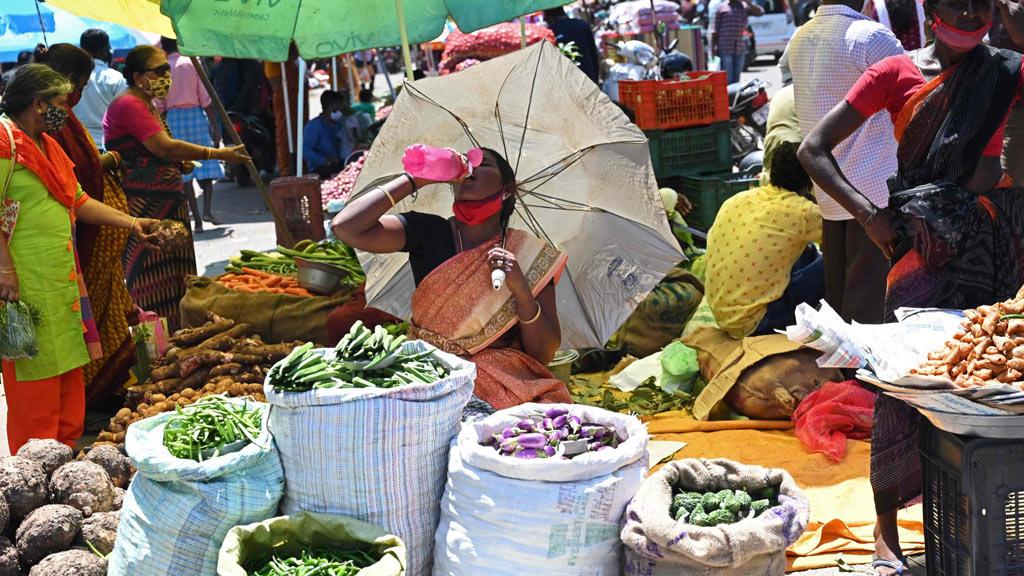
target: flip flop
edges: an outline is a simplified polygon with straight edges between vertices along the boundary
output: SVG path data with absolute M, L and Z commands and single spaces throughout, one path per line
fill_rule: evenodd
M 874 559 L 871 563 L 871 567 L 875 569 L 883 567 L 885 568 L 889 568 L 895 571 L 896 576 L 903 576 L 906 570 L 906 566 L 901 560 Z M 874 571 L 877 575 L 877 570 Z

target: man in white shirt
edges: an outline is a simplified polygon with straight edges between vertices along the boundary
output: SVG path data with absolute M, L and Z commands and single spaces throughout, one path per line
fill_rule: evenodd
M 793 80 L 795 104 L 801 131 L 805 137 L 826 114 L 845 98 L 848 92 L 868 67 L 885 58 L 904 53 L 900 42 L 889 28 L 862 15 L 864 0 L 824 0 L 813 19 L 799 29 L 788 46 L 787 57 Z M 823 218 L 823 249 L 826 279 L 826 300 L 846 319 L 866 323 L 882 323 L 885 285 L 889 267 L 888 261 L 850 214 L 815 185 L 815 192 Z M 890 114 L 878 114 L 835 150 L 835 157 L 852 184 L 879 208 L 887 207 L 889 194 L 887 179 L 896 172 L 896 146 Z
M 109 38 L 105 31 L 98 29 L 89 29 L 82 33 L 80 40 L 80 47 L 92 55 L 95 62 L 95 67 L 90 77 L 90 81 L 83 91 L 80 101 L 72 110 L 91 135 L 96 145 L 100 150 L 104 150 L 102 121 L 108 106 L 115 96 L 127 88 L 127 81 L 121 73 L 109 67 L 112 57 L 112 53 Z

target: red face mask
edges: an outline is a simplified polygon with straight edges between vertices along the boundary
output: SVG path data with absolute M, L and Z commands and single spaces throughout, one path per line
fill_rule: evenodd
M 68 94 L 68 107 L 72 108 L 77 105 L 80 100 L 82 96 L 82 92 L 79 90 L 75 90 Z
M 476 201 L 456 201 L 453 205 L 453 210 L 456 220 L 468 226 L 473 226 L 481 224 L 500 212 L 503 205 L 502 193 L 498 193 L 492 197 Z
M 968 52 L 980 44 L 993 25 L 990 23 L 975 31 L 966 31 L 955 27 L 943 21 L 936 15 L 932 29 L 937 39 L 949 47 L 961 52 Z

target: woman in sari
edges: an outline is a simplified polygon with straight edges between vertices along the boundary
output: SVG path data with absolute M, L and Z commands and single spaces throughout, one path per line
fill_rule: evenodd
M 886 321 L 894 321 L 894 311 L 901 307 L 969 308 L 1013 298 L 1024 280 L 1024 209 L 1017 191 L 1004 182 L 1000 159 L 1006 115 L 1020 94 L 1022 55 L 980 44 L 991 25 L 993 0 L 926 0 L 924 7 L 933 24 L 936 42 L 919 51 L 886 59 L 869 68 L 843 101 L 821 121 L 803 142 L 799 157 L 817 184 L 856 218 L 878 247 L 891 261 L 885 304 Z M 876 403 L 872 446 L 871 477 L 877 516 L 875 570 L 882 576 L 904 572 L 897 530 L 897 510 L 921 494 L 922 482 L 918 446 L 919 417 L 914 408 L 881 394 Z M 885 109 L 892 115 L 898 144 L 898 172 L 890 178 L 890 208 L 878 209 L 848 183 L 836 164 L 831 151 L 860 127 L 868 117 Z
M 16 211 L 5 205 L 5 223 L 15 223 L 10 235 L 0 233 L 0 300 L 24 302 L 38 310 L 39 320 L 36 324 L 37 355 L 33 358 L 2 362 L 3 381 L 8 407 L 7 435 L 12 454 L 30 438 L 53 438 L 73 447 L 83 430 L 85 410 L 83 366 L 101 356 L 100 342 L 75 248 L 74 235 L 76 221 L 128 230 L 139 242 L 147 243 L 156 220 L 131 217 L 89 197 L 77 183 L 73 163 L 50 135 L 62 131 L 69 115 L 68 96 L 73 87 L 67 78 L 43 64 L 29 64 L 17 70 L 3 99 L 0 132 L 0 174 L 5 179 L 6 197 L 16 203 Z
M 129 213 L 134 216 L 181 222 L 188 231 L 189 239 L 180 249 L 153 251 L 133 239 L 129 239 L 123 261 L 128 289 L 133 301 L 144 310 L 154 312 L 167 319 L 169 329 L 174 332 L 180 325 L 179 304 L 186 290 L 185 277 L 197 271 L 187 203 L 183 185 L 182 170 L 193 168 L 192 161 L 213 160 L 244 162 L 247 158 L 243 147 L 213 148 L 195 145 L 172 137 L 163 119 L 157 112 L 152 101 L 166 96 L 170 86 L 170 66 L 163 51 L 155 46 L 141 45 L 130 51 L 125 60 L 124 74 L 129 88 L 111 102 L 104 118 L 105 147 L 121 156 L 125 169 L 122 187 L 128 199 Z
M 560 330 L 555 297 L 555 284 L 566 263 L 566 256 L 528 233 L 506 227 L 515 207 L 516 186 L 513 168 L 496 151 L 484 149 L 483 160 L 466 179 L 455 183 L 454 219 L 414 212 L 385 215 L 396 203 L 432 182 L 403 175 L 358 197 L 334 218 L 333 231 L 340 240 L 358 249 L 376 253 L 407 252 L 417 287 L 412 296 L 411 335 L 476 363 L 475 395 L 498 410 L 528 402 L 572 402 L 567 387 L 546 369 L 560 345 Z M 500 290 L 492 289 L 491 269 L 504 269 L 508 278 Z
M 134 306 L 126 288 L 121 259 L 130 234 L 128 230 L 81 223 L 76 226 L 76 245 L 100 338 L 103 356 L 85 366 L 84 373 L 87 406 L 93 406 L 115 398 L 129 378 L 129 370 L 135 360 L 128 324 L 128 317 Z M 75 175 L 84 192 L 90 197 L 122 213 L 128 214 L 127 200 L 118 182 L 119 156 L 115 151 L 100 154 L 88 131 L 72 111 L 63 130 L 52 135 L 74 164 Z M 92 55 L 72 44 L 55 44 L 36 56 L 36 62 L 45 64 L 68 78 L 74 87 L 69 97 L 69 105 L 74 108 L 89 80 L 94 63 Z

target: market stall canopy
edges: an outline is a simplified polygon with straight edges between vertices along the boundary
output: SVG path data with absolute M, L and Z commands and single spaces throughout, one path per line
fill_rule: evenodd
M 566 0 L 407 0 L 398 3 L 388 0 L 212 0 L 162 0 L 161 11 L 172 19 L 182 54 L 201 56 L 219 56 L 280 61 L 288 60 L 289 45 L 294 41 L 303 59 L 312 60 L 361 50 L 402 44 L 396 5 L 401 5 L 410 44 L 430 42 L 441 33 L 450 16 L 463 31 L 472 31 L 528 13 L 562 5 Z
M 172 38 L 175 36 L 170 20 L 160 12 L 160 0 L 47 0 L 47 4 L 66 10 L 81 17 L 117 24 L 140 31 Z
M 547 41 L 477 65 L 455 74 L 407 83 L 390 116 L 371 149 L 355 188 L 363 193 L 375 184 L 404 173 L 401 159 L 407 145 L 423 143 L 464 151 L 478 144 L 502 152 L 516 170 L 521 195 L 510 226 L 530 231 L 568 254 L 568 266 L 556 290 L 564 347 L 601 347 L 637 305 L 673 266 L 684 259 L 670 230 L 658 192 L 644 134 L 576 66 Z M 408 319 L 414 282 L 406 254 L 360 255 L 367 274 L 366 292 L 369 305 Z M 420 191 L 416 200 L 406 198 L 397 209 L 452 216 L 452 192 L 447 186 L 434 185 Z
M 79 44 L 81 33 L 90 28 L 99 28 L 108 32 L 113 50 L 131 49 L 141 42 L 150 42 L 140 33 L 116 24 L 80 17 L 59 8 L 51 8 L 48 4 L 38 3 L 34 0 L 3 0 L 3 7 L 0 16 L 0 62 L 15 62 L 20 51 L 32 51 L 39 43 L 49 44 L 64 43 Z

